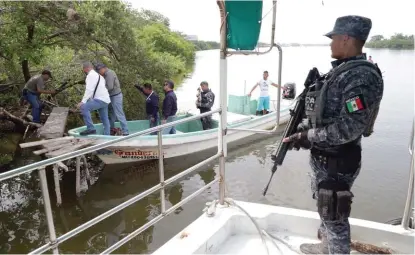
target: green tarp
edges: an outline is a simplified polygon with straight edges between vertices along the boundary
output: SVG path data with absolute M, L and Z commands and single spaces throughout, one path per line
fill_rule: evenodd
M 261 28 L 262 10 L 263 4 L 262 0 L 252 1 L 240 1 L 226 0 L 225 3 L 226 12 L 228 13 L 227 18 L 227 48 L 238 50 L 254 50 L 258 42 Z

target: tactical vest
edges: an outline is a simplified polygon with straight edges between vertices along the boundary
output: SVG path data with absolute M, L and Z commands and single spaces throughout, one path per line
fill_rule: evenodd
M 321 79 L 316 81 L 314 84 L 314 89 L 309 91 L 306 95 L 305 102 L 305 112 L 310 124 L 311 128 L 320 128 L 330 124 L 330 120 L 324 120 L 323 115 L 325 106 L 327 91 L 328 88 L 341 73 L 348 71 L 356 67 L 362 67 L 366 70 L 376 75 L 382 81 L 382 75 L 380 69 L 374 64 L 366 60 L 360 59 L 362 60 L 352 60 L 344 63 L 333 69 Z M 379 100 L 367 108 L 369 112 L 369 122 L 363 133 L 363 137 L 368 137 L 373 133 L 373 129 L 378 113 L 380 104 L 380 100 Z

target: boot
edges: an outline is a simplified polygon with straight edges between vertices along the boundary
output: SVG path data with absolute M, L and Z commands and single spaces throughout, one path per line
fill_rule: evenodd
M 329 254 L 328 243 L 327 238 L 324 236 L 322 236 L 322 242 L 320 243 L 309 243 L 301 244 L 300 247 L 301 252 L 305 254 Z
M 261 114 L 261 112 L 260 111 L 256 111 L 256 116 L 262 115 Z

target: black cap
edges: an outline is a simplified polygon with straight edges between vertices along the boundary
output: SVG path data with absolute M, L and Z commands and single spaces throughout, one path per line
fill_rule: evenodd
M 333 30 L 325 35 L 330 38 L 334 35 L 348 35 L 362 41 L 366 41 L 370 32 L 372 25 L 371 19 L 365 17 L 354 15 L 350 15 L 348 16 L 344 16 L 337 18 Z
M 52 75 L 50 71 L 48 70 L 43 70 L 41 74 L 44 75 L 46 74 L 47 75 L 51 78 L 52 78 Z
M 106 66 L 106 65 L 102 63 L 98 63 L 95 67 L 96 71 L 98 71 L 102 68 L 105 68 Z

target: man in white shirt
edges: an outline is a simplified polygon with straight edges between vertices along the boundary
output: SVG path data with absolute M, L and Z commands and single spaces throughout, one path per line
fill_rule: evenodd
M 256 83 L 257 84 L 253 87 L 248 95 L 250 97 L 253 91 L 259 86 L 260 88 L 260 96 L 258 102 L 257 110 L 256 115 L 264 114 L 262 115 L 264 115 L 268 113 L 270 103 L 269 90 L 269 86 L 271 85 L 277 88 L 281 88 L 281 86 L 272 82 L 271 80 L 268 80 L 268 71 L 264 71 L 263 75 L 263 79 Z
M 96 134 L 96 130 L 93 124 L 91 116 L 90 111 L 98 110 L 101 121 L 103 125 L 104 131 L 104 135 L 110 135 L 110 125 L 108 115 L 108 104 L 111 102 L 108 91 L 105 85 L 105 79 L 94 70 L 92 63 L 86 61 L 83 65 L 83 72 L 87 75 L 85 81 L 86 85 L 86 89 L 82 101 L 78 105 L 81 111 L 87 129 L 81 132 L 80 131 L 80 135 L 85 135 Z

